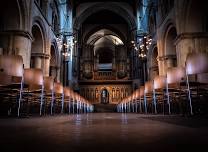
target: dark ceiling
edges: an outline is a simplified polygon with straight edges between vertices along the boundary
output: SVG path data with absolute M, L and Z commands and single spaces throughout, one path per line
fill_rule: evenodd
M 79 4 L 89 2 L 124 2 L 130 5 L 132 8 L 135 14 L 135 11 L 137 0 L 69 0 L 69 1 L 71 4 L 73 8 L 73 9 L 77 7 Z
M 125 20 L 123 18 L 116 14 L 110 11 L 106 10 L 102 10 L 102 11 L 96 13 L 92 15 L 88 18 L 86 19 L 84 23 L 87 24 L 126 24 Z
M 124 2 L 129 4 L 134 7 L 136 3 L 136 0 L 70 0 L 72 3 L 73 4 L 77 6 L 78 5 L 81 3 L 92 2 Z

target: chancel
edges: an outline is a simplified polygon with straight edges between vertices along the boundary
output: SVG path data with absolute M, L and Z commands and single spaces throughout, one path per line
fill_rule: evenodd
M 0 71 L 0 151 L 67 151 L 71 152 L 88 151 L 94 152 L 105 151 L 197 151 L 201 149 L 207 150 L 208 138 L 208 33 L 208 12 L 206 0 L 75 0 L 5 0 L 0 3 Z

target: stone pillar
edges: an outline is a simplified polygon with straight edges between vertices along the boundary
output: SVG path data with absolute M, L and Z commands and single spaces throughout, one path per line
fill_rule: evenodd
M 44 60 L 45 60 L 44 64 L 45 63 L 44 68 L 45 70 L 44 69 L 44 74 L 45 76 L 49 76 L 49 71 L 50 65 L 50 61 L 49 57 L 45 57 Z
M 14 49 L 18 52 L 16 52 L 17 55 L 21 55 L 23 58 L 24 67 L 27 68 L 29 68 L 30 64 L 31 47 L 31 43 L 32 43 L 31 39 L 28 37 L 25 36 L 27 35 L 22 36 L 16 35 L 18 36 L 15 36 L 13 48 Z
M 32 63 L 34 64 L 33 67 L 36 68 L 42 69 L 44 76 L 49 76 L 49 65 L 50 63 L 49 56 L 48 54 L 40 53 L 32 53 L 31 56 L 32 57 L 34 62 Z
M 185 66 L 185 64 L 186 58 L 188 53 L 193 52 L 208 52 L 208 34 L 206 33 L 183 33 L 178 36 L 176 41 L 175 44 L 176 44 L 177 60 L 178 66 Z
M 59 66 L 56 67 L 57 76 L 55 81 L 60 82 L 61 80 L 60 71 L 61 71 Z
M 12 31 L 4 31 L 4 35 L 1 35 L 3 41 L 2 42 L 2 47 L 5 52 L 3 53 L 8 54 L 12 54 L 21 55 L 23 59 L 24 68 L 28 68 L 30 67 L 30 63 L 31 49 L 32 37 L 30 33 L 31 32 L 28 32 L 20 30 L 14 30 Z
M 166 69 L 168 69 L 168 68 L 177 66 L 177 65 L 176 61 L 177 63 L 176 59 L 176 55 L 167 55 L 166 57 L 165 55 L 166 65 Z
M 33 57 L 34 59 L 34 68 L 40 68 L 41 70 L 41 57 L 37 56 Z
M 159 71 L 159 75 L 165 75 L 166 74 L 165 70 L 165 66 L 163 65 L 165 65 L 164 61 L 165 61 L 163 57 L 159 57 L 158 60 Z
M 165 75 L 167 71 L 168 68 L 175 67 L 177 66 L 176 55 L 165 55 L 167 56 L 163 56 L 159 57 L 158 62 L 159 68 L 160 72 L 159 70 L 159 75 Z
M 156 77 L 155 76 L 159 75 L 159 71 L 158 66 L 153 66 L 149 68 L 149 72 L 150 80 L 152 80 Z

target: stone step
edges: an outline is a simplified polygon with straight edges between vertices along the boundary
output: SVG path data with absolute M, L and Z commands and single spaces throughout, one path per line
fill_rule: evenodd
M 100 113 L 105 112 L 116 112 L 116 105 L 114 104 L 94 104 L 94 112 L 99 112 L 97 113 L 102 112 Z

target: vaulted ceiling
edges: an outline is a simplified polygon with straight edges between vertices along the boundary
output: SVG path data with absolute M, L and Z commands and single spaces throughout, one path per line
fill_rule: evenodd
M 83 3 L 96 2 L 114 2 L 127 3 L 127 5 L 131 5 L 130 6 L 133 10 L 134 14 L 136 14 L 136 7 L 138 2 L 137 1 L 139 0 L 69 0 L 69 1 L 73 8 L 75 8 L 79 5 Z

